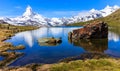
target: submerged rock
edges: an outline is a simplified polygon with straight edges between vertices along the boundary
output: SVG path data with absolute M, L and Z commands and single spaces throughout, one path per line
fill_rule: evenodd
M 55 46 L 62 43 L 62 42 L 61 38 L 56 38 L 53 37 L 49 38 L 42 38 L 38 39 L 38 43 L 42 46 Z
M 78 29 L 74 30 L 68 34 L 69 36 L 68 35 L 69 38 L 82 39 L 90 39 L 97 38 L 95 39 L 103 38 L 107 38 L 108 36 L 108 27 L 107 23 L 105 23 L 101 21 L 97 21 L 89 24 L 84 25 L 83 28 Z

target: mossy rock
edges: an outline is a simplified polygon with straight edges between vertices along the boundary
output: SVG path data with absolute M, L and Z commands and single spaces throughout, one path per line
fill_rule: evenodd
M 56 38 L 53 37 L 49 38 L 40 38 L 38 39 L 38 43 L 42 46 L 55 46 L 61 44 L 62 42 L 61 38 Z

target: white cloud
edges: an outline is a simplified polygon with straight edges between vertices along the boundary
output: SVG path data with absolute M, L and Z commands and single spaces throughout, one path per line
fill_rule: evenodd
M 14 8 L 18 9 L 22 9 L 22 7 L 21 6 L 17 6 Z

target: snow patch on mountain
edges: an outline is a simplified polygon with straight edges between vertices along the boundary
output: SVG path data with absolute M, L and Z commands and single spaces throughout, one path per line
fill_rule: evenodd
M 112 7 L 108 5 L 106 6 L 108 7 L 106 7 L 102 10 L 99 11 L 102 13 L 103 17 L 105 17 L 111 14 L 120 8 L 120 7 L 116 5 Z
M 98 18 L 105 17 L 111 14 L 120 8 L 120 7 L 116 5 L 112 7 L 110 7 L 109 5 L 104 8 L 105 9 L 99 10 L 92 9 L 89 11 L 84 13 L 80 13 L 76 16 L 75 16 L 70 19 L 74 22 L 71 23 L 82 22 L 83 22 L 91 20 Z
M 84 12 L 77 14 L 79 15 L 68 18 L 63 17 L 65 18 L 47 18 L 37 13 L 33 12 L 32 8 L 29 6 L 27 7 L 25 13 L 24 11 L 23 15 L 15 18 L 6 18 L 8 17 L 4 18 L 0 18 L 0 20 L 2 20 L 8 23 L 15 25 L 27 25 L 42 26 L 62 26 L 68 24 L 80 22 L 83 22 L 91 20 L 102 17 L 105 17 L 111 14 L 120 8 L 120 7 L 116 5 L 112 7 L 110 6 L 108 6 L 101 10 L 92 9 L 89 11 L 82 13 Z

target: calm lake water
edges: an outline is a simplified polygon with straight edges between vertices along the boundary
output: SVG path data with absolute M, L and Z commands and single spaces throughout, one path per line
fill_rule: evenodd
M 107 39 L 102 40 L 98 40 L 84 41 L 86 40 L 78 41 L 74 41 L 68 40 L 68 32 L 69 32 L 74 29 L 81 28 L 79 27 L 55 27 L 51 28 L 41 28 L 36 30 L 23 32 L 15 34 L 11 39 L 6 40 L 6 42 L 11 42 L 14 46 L 21 45 L 21 44 L 25 46 L 27 48 L 23 50 L 18 50 L 18 52 L 24 52 L 25 54 L 21 57 L 11 64 L 9 65 L 12 66 L 17 66 L 24 65 L 32 63 L 54 63 L 60 60 L 61 59 L 68 57 L 78 56 L 79 55 L 86 52 L 99 52 L 104 53 L 113 57 L 120 57 L 120 36 L 113 32 L 109 32 L 109 36 L 107 41 Z M 61 37 L 62 39 L 62 43 L 60 45 L 54 46 L 44 46 L 39 44 L 37 40 L 43 37 L 53 37 L 57 38 Z

